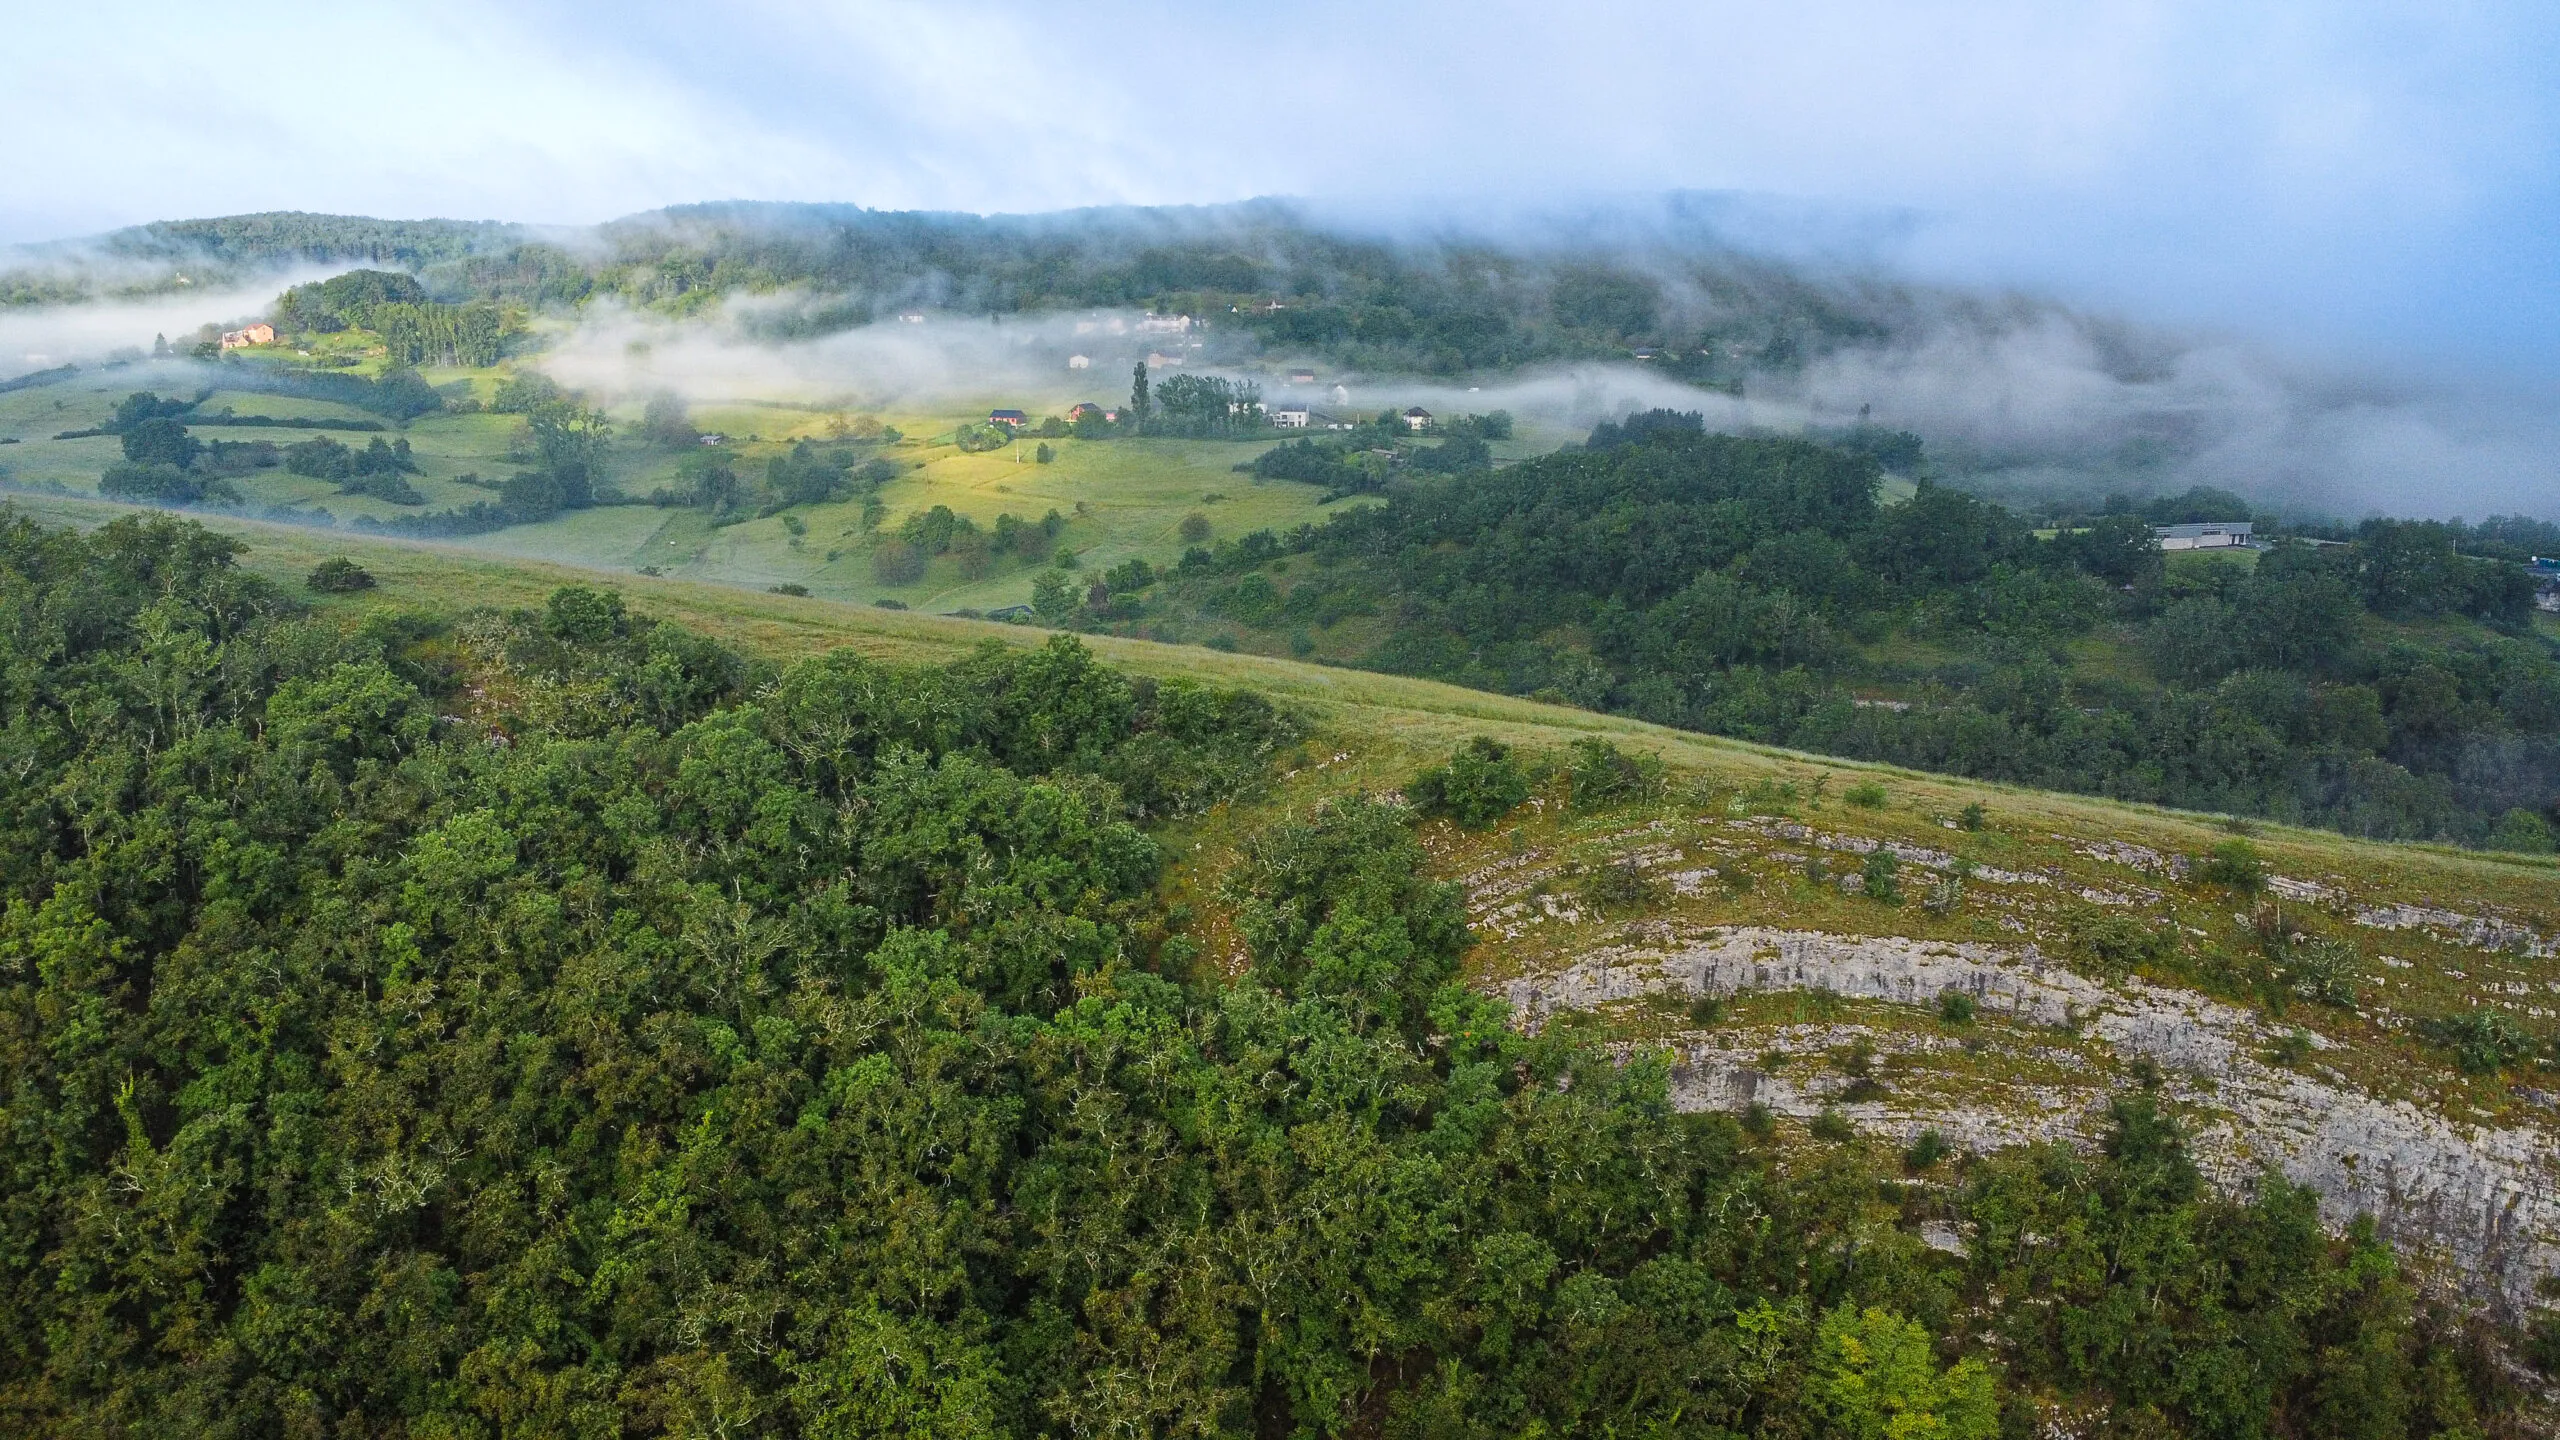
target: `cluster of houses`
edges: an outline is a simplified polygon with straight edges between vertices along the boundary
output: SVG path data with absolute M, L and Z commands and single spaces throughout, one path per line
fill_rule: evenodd
M 222 333 L 219 339 L 220 349 L 224 351 L 267 345 L 276 342 L 276 333 L 272 325 L 264 322 L 255 322 L 240 329 Z
M 1015 408 L 995 408 L 988 413 L 987 423 L 1016 430 L 1026 429 L 1034 423 L 1026 412 Z M 1070 424 L 1092 415 L 1106 422 L 1117 422 L 1120 411 L 1090 402 L 1081 402 L 1069 408 L 1065 417 Z
M 2151 528 L 2158 548 L 2165 551 L 2254 547 L 2253 522 L 2210 522 L 2189 524 L 2156 525 Z
M 1361 421 L 1311 409 L 1305 402 L 1281 401 L 1263 407 L 1268 423 L 1279 429 L 1307 430 L 1316 429 L 1345 431 L 1357 428 Z M 986 423 L 1021 430 L 1034 423 L 1026 412 L 1017 408 L 995 408 L 989 412 Z M 1069 409 L 1065 417 L 1071 423 L 1094 415 L 1108 423 L 1119 420 L 1119 411 L 1082 401 Z M 1435 419 L 1430 411 L 1416 405 L 1403 411 L 1399 417 L 1410 432 L 1420 433 L 1430 430 Z
M 2155 543 L 2162 551 L 2177 551 L 2234 548 L 2267 548 L 2266 543 L 2256 539 L 2252 522 L 2214 522 L 2152 526 Z M 2526 568 L 2536 583 L 2535 607 L 2544 612 L 2560 613 L 2560 557 L 2532 556 Z M 2336 545 L 2344 542 L 2313 540 L 2294 542 L 2318 545 Z
M 1298 429 L 1351 430 L 1360 423 L 1357 419 L 1341 417 L 1315 410 L 1304 402 L 1284 401 L 1267 406 L 1266 412 L 1269 422 L 1277 428 Z M 1434 420 L 1431 412 L 1417 406 L 1406 409 L 1400 417 L 1408 430 L 1418 433 L 1429 430 Z

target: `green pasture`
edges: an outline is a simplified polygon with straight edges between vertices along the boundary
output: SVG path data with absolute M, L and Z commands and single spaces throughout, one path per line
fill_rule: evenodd
M 1009 556 L 972 570 L 959 557 L 935 557 L 919 580 L 891 586 L 878 579 L 874 552 L 907 516 L 942 505 L 986 528 L 1007 512 L 1035 522 L 1054 509 L 1068 522 L 1058 544 L 1089 571 L 1137 557 L 1168 565 L 1186 548 L 1179 527 L 1195 511 L 1209 520 L 1213 540 L 1322 521 L 1332 512 L 1312 486 L 1236 473 L 1262 443 L 1164 439 L 1052 440 L 1054 463 L 1038 464 L 1036 441 L 970 455 L 947 442 L 956 426 L 985 414 L 976 407 L 958 413 L 881 415 L 908 438 L 875 451 L 902 469 L 879 495 L 888 510 L 878 533 L 865 528 L 858 499 L 716 525 L 700 512 L 640 504 L 601 507 L 455 542 L 501 555 L 554 559 L 595 569 L 640 570 L 759 589 L 791 583 L 832 599 L 890 599 L 923 610 L 990 609 L 1028 601 L 1037 568 Z M 431 414 L 381 433 L 408 440 L 420 473 L 410 479 L 426 503 L 410 507 L 338 492 L 336 484 L 269 469 L 233 479 L 253 514 L 277 506 L 326 511 L 339 523 L 438 512 L 496 498 L 497 486 L 524 463 L 522 417 L 484 412 Z M 20 442 L 0 448 L 0 479 L 19 491 L 52 487 L 94 497 L 98 475 L 121 455 L 114 436 L 54 441 L 55 432 L 97 425 L 123 396 L 138 389 L 191 397 L 205 382 L 200 367 L 137 365 L 0 396 L 0 435 Z M 691 416 L 701 430 L 726 434 L 731 464 L 750 479 L 798 440 L 829 441 L 829 423 L 845 414 L 817 406 L 774 402 L 713 405 Z M 619 435 L 599 480 L 635 501 L 675 484 L 687 453 L 641 442 L 636 401 L 613 412 Z M 352 406 L 219 388 L 205 404 L 240 414 L 356 422 L 377 419 Z M 205 427 L 199 437 L 295 443 L 314 431 Z M 496 372 L 429 370 L 435 384 L 467 378 L 482 395 L 494 391 Z M 331 430 L 340 441 L 361 446 L 369 435 Z

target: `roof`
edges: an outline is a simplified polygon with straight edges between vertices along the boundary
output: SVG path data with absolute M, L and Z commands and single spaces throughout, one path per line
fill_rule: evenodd
M 2212 522 L 2170 525 L 2156 525 L 2151 528 L 2155 538 L 2196 538 L 2222 535 L 2249 536 L 2253 534 L 2253 522 Z
M 1026 413 L 1018 409 L 994 409 L 989 412 L 990 421 L 1003 421 L 1027 419 Z
M 1428 417 L 1431 412 L 1417 406 L 1409 409 L 1402 413 L 1409 418 L 1417 416 Z

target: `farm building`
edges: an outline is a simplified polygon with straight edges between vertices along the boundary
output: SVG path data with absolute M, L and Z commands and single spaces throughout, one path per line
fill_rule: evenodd
M 2152 527 L 2156 545 L 2165 551 L 2223 548 L 2244 548 L 2253 544 L 2253 522 L 2209 522 L 2195 524 L 2161 525 Z
M 1000 409 L 989 411 L 988 423 L 1018 428 L 1026 426 L 1030 423 L 1027 414 L 1019 409 Z

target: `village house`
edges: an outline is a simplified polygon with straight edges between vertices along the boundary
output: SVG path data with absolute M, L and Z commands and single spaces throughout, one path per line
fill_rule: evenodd
M 1186 363 L 1186 357 L 1179 355 L 1169 355 L 1151 351 L 1146 358 L 1146 364 L 1150 369 L 1172 366 L 1180 366 Z
M 2245 548 L 2253 545 L 2253 522 L 2210 522 L 2196 524 L 2156 525 L 2152 527 L 2155 543 L 2163 551 L 2227 548 Z
M 899 322 L 909 324 L 923 324 L 926 317 L 922 311 L 905 311 L 896 316 Z
M 987 423 L 1017 428 L 1026 427 L 1029 423 L 1027 413 L 1018 409 L 1000 409 L 991 409 Z
M 223 333 L 220 338 L 220 349 L 227 350 L 272 344 L 277 336 L 272 325 L 259 321 L 235 331 Z
M 1402 419 L 1409 430 L 1419 432 L 1427 429 L 1431 426 L 1433 418 L 1430 412 L 1418 406 L 1410 408 L 1403 412 Z
M 1136 332 L 1143 335 L 1175 335 L 1186 334 L 1195 323 L 1189 315 L 1160 316 L 1150 312 L 1136 324 Z
M 2539 611 L 2560 613 L 2560 557 L 2532 556 L 2527 572 L 2536 580 L 2535 606 Z
M 1090 368 L 1092 362 L 1089 356 L 1082 354 L 1073 354 L 1068 358 L 1067 367 L 1072 370 L 1082 370 Z
M 1066 412 L 1066 417 L 1071 423 L 1083 419 L 1089 415 L 1099 417 L 1108 418 L 1107 412 L 1100 406 L 1092 402 L 1079 402 Z
M 1282 402 L 1268 409 L 1268 416 L 1271 424 L 1280 428 L 1304 429 L 1309 427 L 1312 412 L 1304 403 Z
M 1311 385 L 1317 382 L 1318 377 L 1316 372 L 1311 369 L 1299 369 L 1289 372 L 1289 383 L 1299 385 Z

